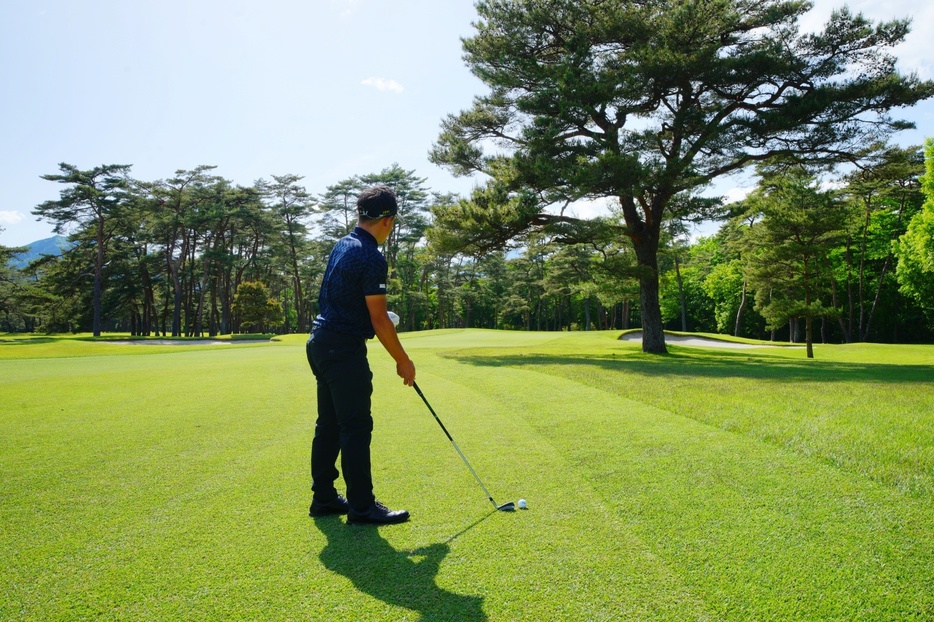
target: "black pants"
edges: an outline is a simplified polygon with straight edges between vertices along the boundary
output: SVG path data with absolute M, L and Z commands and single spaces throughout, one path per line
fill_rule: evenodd
M 363 338 L 339 334 L 319 329 L 312 334 L 306 345 L 307 358 L 317 381 L 317 406 L 318 412 L 311 452 L 311 473 L 313 494 L 316 499 L 326 502 L 338 495 L 334 483 L 339 474 L 335 464 L 339 455 L 347 489 L 346 494 L 350 506 L 357 511 L 366 512 L 374 503 L 370 456 L 370 445 L 373 427 L 371 412 L 372 374 L 368 365 L 366 344 Z

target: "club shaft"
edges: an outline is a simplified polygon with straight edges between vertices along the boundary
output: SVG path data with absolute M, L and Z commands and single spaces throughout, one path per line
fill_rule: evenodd
M 494 507 L 499 508 L 487 489 L 470 463 L 442 422 L 416 383 L 413 383 L 414 388 L 433 416 L 447 437 L 470 471 Z

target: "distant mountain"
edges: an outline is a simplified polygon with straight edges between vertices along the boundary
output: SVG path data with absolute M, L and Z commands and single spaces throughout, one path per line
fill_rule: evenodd
M 65 236 L 57 235 L 50 238 L 36 241 L 26 245 L 27 251 L 13 256 L 10 262 L 11 266 L 20 269 L 28 265 L 28 263 L 45 255 L 59 256 L 66 250 L 70 248 L 71 245 Z

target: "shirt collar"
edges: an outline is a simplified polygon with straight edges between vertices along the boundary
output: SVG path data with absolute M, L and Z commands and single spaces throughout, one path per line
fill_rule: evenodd
M 375 238 L 371 233 L 364 229 L 358 226 L 356 226 L 353 231 L 354 236 L 355 235 L 363 241 L 367 241 L 373 245 L 378 247 L 378 244 Z

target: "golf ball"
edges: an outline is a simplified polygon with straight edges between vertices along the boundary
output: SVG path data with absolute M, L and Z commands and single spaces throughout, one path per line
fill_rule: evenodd
M 518 502 L 518 507 L 521 509 L 525 509 L 527 506 L 526 500 L 524 499 L 520 499 Z

